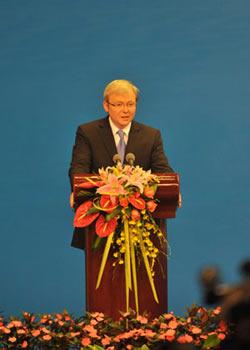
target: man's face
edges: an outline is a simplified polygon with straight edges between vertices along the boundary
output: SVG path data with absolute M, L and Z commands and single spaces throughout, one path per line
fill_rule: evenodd
M 136 111 L 136 97 L 133 91 L 130 92 L 128 91 L 129 92 L 115 93 L 110 94 L 108 101 L 104 101 L 103 104 L 104 109 L 109 115 L 111 119 L 116 126 L 121 129 L 125 128 L 134 118 Z

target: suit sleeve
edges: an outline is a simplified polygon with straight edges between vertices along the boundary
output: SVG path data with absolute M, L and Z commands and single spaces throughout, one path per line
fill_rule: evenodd
M 159 130 L 156 130 L 154 142 L 151 157 L 151 168 L 153 172 L 165 173 L 174 172 L 174 171 L 171 167 L 168 161 L 168 159 L 164 151 L 162 139 L 161 134 Z
M 82 173 L 87 173 L 91 172 L 92 155 L 91 148 L 91 147 L 87 137 L 81 127 L 78 127 L 76 134 L 75 143 L 73 147 L 71 165 L 70 163 L 69 174 L 71 185 L 71 189 L 73 186 L 73 177 L 75 174 Z

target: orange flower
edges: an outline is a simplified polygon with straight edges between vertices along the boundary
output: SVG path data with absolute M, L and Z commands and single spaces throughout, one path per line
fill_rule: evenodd
M 131 212 L 131 218 L 136 221 L 140 219 L 140 214 L 138 210 L 137 209 L 133 209 Z
M 148 187 L 145 187 L 144 191 L 144 195 L 149 198 L 153 198 L 154 197 L 155 191 L 153 187 L 152 187 L 146 186 Z
M 7 334 L 11 333 L 11 330 L 9 328 L 5 327 L 2 328 L 2 329 L 5 334 Z
M 94 326 L 98 323 L 97 320 L 93 319 L 91 319 L 90 324 Z
M 195 326 L 192 326 L 191 328 L 191 332 L 194 334 L 199 334 L 203 331 L 201 329 Z
M 128 201 L 127 197 L 121 196 L 123 197 L 119 197 L 119 204 L 123 207 L 127 207 L 129 202 Z
M 178 326 L 178 322 L 175 320 L 171 320 L 168 324 L 169 328 L 174 329 L 176 329 Z
M 111 338 L 106 335 L 104 335 L 104 337 L 101 341 L 102 345 L 105 346 L 110 344 L 111 340 Z
M 157 206 L 157 202 L 156 204 L 155 201 L 151 200 L 149 201 L 148 201 L 146 205 L 147 205 L 147 209 L 151 212 L 154 212 Z
M 81 332 L 71 332 L 70 335 L 70 337 L 75 337 L 81 334 L 79 333 Z
M 167 324 L 163 323 L 160 324 L 160 329 L 166 329 L 167 328 Z
M 39 336 L 41 332 L 39 331 L 41 330 L 32 330 L 31 333 L 33 337 L 35 337 Z
M 193 337 L 187 334 L 183 334 L 185 335 L 182 335 L 177 338 L 177 342 L 181 344 L 187 343 L 191 343 L 193 341 Z
M 10 337 L 8 338 L 9 342 L 13 343 L 16 342 L 17 338 L 16 340 L 16 337 Z
M 42 338 L 47 341 L 51 340 L 53 338 L 48 334 L 47 334 L 42 337 Z
M 169 314 L 164 314 L 164 318 L 167 320 L 172 319 L 174 317 L 172 313 L 167 313 Z
M 225 335 L 224 333 L 220 333 L 219 332 L 218 337 L 220 340 L 224 340 L 226 336 Z
M 87 346 L 91 344 L 91 340 L 88 338 L 86 337 L 82 339 L 81 343 L 83 346 Z
M 22 326 L 22 322 L 17 320 L 13 320 L 11 323 L 13 326 L 17 327 L 21 327 Z
M 148 319 L 145 317 L 138 315 L 136 319 L 138 321 L 142 324 L 147 324 L 148 323 Z
M 221 307 L 219 306 L 217 307 L 213 310 L 213 312 L 216 316 L 217 315 L 221 313 Z
M 169 337 L 175 336 L 176 332 L 174 329 L 168 329 L 165 334 L 167 337 L 171 336 Z
M 29 343 L 25 340 L 24 340 L 21 346 L 23 348 L 27 348 L 28 344 Z

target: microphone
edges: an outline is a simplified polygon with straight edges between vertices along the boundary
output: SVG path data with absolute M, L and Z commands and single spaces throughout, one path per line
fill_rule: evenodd
M 119 154 L 115 154 L 113 157 L 113 161 L 117 166 L 118 163 L 122 163 L 121 160 L 121 158 Z
M 126 153 L 126 158 L 125 158 L 127 163 L 132 166 L 134 165 L 135 159 L 135 155 L 132 153 L 128 153 L 127 155 Z

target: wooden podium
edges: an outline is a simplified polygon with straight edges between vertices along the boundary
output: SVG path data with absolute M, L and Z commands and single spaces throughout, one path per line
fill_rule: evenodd
M 109 316 L 116 320 L 120 317 L 120 311 L 125 312 L 126 308 L 125 291 L 125 281 L 124 266 L 120 265 L 115 267 L 112 266 L 113 260 L 111 251 L 105 267 L 100 287 L 96 290 L 95 288 L 102 257 L 103 248 L 93 251 L 92 246 L 93 240 L 95 235 L 94 226 L 85 228 L 85 235 L 86 251 L 85 255 L 86 265 L 86 310 L 89 312 L 102 312 L 107 316 Z M 141 315 L 146 311 L 151 319 L 167 311 L 168 306 L 167 301 L 167 245 L 159 247 L 158 243 L 158 247 L 163 254 L 159 254 L 159 258 L 155 265 L 155 274 L 154 281 L 159 301 L 159 304 L 155 302 L 143 261 L 137 267 L 138 290 L 139 298 L 139 311 Z M 154 213 L 154 217 L 161 228 L 162 232 L 166 234 L 166 219 L 175 217 L 178 204 L 179 192 L 179 178 L 178 174 L 172 173 L 167 174 L 157 174 L 159 178 L 160 182 L 157 189 L 156 196 L 160 201 Z M 77 194 L 80 189 L 78 186 L 83 181 L 85 176 L 93 176 L 93 174 L 77 174 L 74 178 L 74 198 L 77 198 Z M 132 291 L 130 294 L 130 307 L 135 310 L 134 299 Z M 154 242 L 156 246 L 158 242 Z

